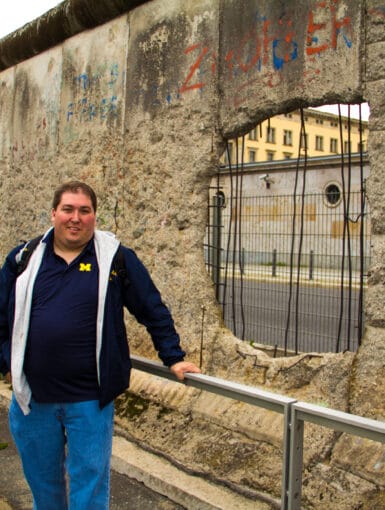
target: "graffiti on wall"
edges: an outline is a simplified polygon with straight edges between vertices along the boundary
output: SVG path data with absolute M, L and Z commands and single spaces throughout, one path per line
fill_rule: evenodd
M 98 120 L 102 122 L 116 118 L 118 114 L 118 97 L 116 89 L 120 75 L 119 65 L 114 63 L 105 71 L 97 71 L 94 73 L 83 72 L 73 77 L 73 82 L 75 86 L 74 100 L 68 102 L 65 116 L 67 122 L 75 121 L 80 123 Z
M 94 72 L 89 70 L 78 74 L 74 73 L 69 77 L 71 100 L 67 102 L 65 108 L 60 108 L 61 74 L 55 73 L 48 77 L 45 83 L 47 87 L 41 91 L 38 108 L 23 113 L 24 121 L 33 127 L 33 137 L 27 136 L 28 130 L 20 130 L 11 143 L 12 160 L 34 162 L 39 155 L 48 154 L 51 149 L 55 150 L 59 126 L 59 118 L 63 119 L 63 143 L 68 143 L 78 139 L 80 135 L 81 125 L 87 123 L 114 124 L 119 117 L 120 103 L 119 98 L 122 93 L 125 77 L 118 64 L 114 62 L 110 64 L 100 64 Z
M 215 45 L 207 41 L 193 41 L 183 51 L 184 73 L 179 80 L 165 77 L 163 83 L 151 83 L 142 89 L 138 83 L 131 83 L 126 91 L 126 69 L 115 61 L 105 61 L 73 70 L 65 77 L 66 83 L 61 99 L 55 95 L 44 97 L 40 104 L 46 106 L 46 111 L 40 110 L 41 118 L 37 119 L 39 132 L 53 138 L 61 126 L 64 144 L 78 139 L 83 126 L 98 125 L 116 126 L 122 117 L 123 97 L 128 90 L 133 104 L 138 104 L 150 97 L 153 108 L 167 106 L 179 102 L 187 95 L 195 92 L 203 97 L 209 83 L 215 77 L 220 66 L 224 91 L 231 84 L 232 105 L 239 105 L 249 97 L 252 83 L 269 87 L 276 87 L 289 77 L 293 80 L 296 73 L 291 72 L 298 63 L 306 61 L 307 65 L 302 67 L 303 79 L 299 85 L 305 87 L 322 72 L 322 56 L 329 52 L 346 52 L 353 48 L 355 21 L 346 12 L 343 0 L 318 0 L 302 19 L 287 11 L 280 18 L 269 17 L 259 10 L 255 11 L 246 31 L 239 31 L 218 56 Z M 373 16 L 385 16 L 385 8 L 379 7 L 368 13 Z M 25 154 L 21 139 L 14 146 L 14 153 Z M 62 77 L 56 76 L 58 88 L 63 90 Z M 43 135 L 38 147 L 48 143 Z M 48 105 L 55 101 L 55 109 Z M 47 127 L 51 126 L 49 134 Z
M 286 13 L 277 19 L 270 19 L 259 11 L 254 12 L 253 25 L 247 32 L 240 35 L 231 48 L 226 49 L 220 62 L 214 44 L 197 41 L 185 48 L 184 53 L 187 71 L 181 83 L 177 85 L 169 83 L 164 87 L 152 86 L 150 92 L 153 98 L 152 105 L 156 106 L 169 105 L 182 99 L 183 95 L 193 92 L 203 93 L 211 78 L 215 76 L 219 67 L 224 70 L 221 79 L 233 83 L 239 82 L 239 93 L 256 80 L 268 87 L 275 87 L 285 79 L 284 71 L 302 57 L 311 64 L 304 72 L 303 78 L 307 80 L 320 74 L 321 68 L 317 65 L 325 52 L 336 51 L 341 48 L 350 50 L 353 46 L 353 20 L 344 11 L 341 0 L 318 1 L 307 13 L 305 32 L 305 45 L 303 42 L 303 20 L 299 24 L 292 13 Z M 300 47 L 304 45 L 304 55 L 300 54 Z M 149 89 L 141 93 L 149 95 Z M 136 94 L 140 100 L 140 91 Z
M 221 64 L 225 71 L 223 78 L 228 82 L 257 72 L 262 78 L 266 86 L 273 87 L 279 84 L 283 78 L 281 73 L 285 68 L 298 59 L 299 54 L 300 40 L 303 36 L 303 24 L 297 27 L 294 18 L 287 14 L 277 20 L 270 19 L 256 11 L 254 18 L 254 25 L 240 40 L 236 46 L 225 51 L 224 60 Z M 332 50 L 336 51 L 340 44 L 350 50 L 353 45 L 353 26 L 351 17 L 339 12 L 339 0 L 319 1 L 308 13 L 306 22 L 304 58 L 311 62 L 316 63 L 323 53 Z M 191 62 L 189 69 L 179 90 L 179 95 L 195 90 L 203 90 L 206 85 L 204 77 L 215 73 L 218 63 L 218 56 L 209 46 L 202 43 L 197 43 L 187 47 L 184 53 Z M 318 74 L 320 70 L 316 68 L 311 72 Z M 246 81 L 241 87 L 251 84 Z
M 100 65 L 94 70 L 87 70 L 74 75 L 70 79 L 70 99 L 67 103 L 63 114 L 65 121 L 63 142 L 68 143 L 79 138 L 81 125 L 94 123 L 113 125 L 117 122 L 120 116 L 120 97 L 122 93 L 125 76 L 125 72 L 122 72 L 118 63 L 114 62 L 113 63 Z
M 107 98 L 103 98 L 97 103 L 90 101 L 86 96 L 76 102 L 71 102 L 67 104 L 66 121 L 69 122 L 76 119 L 76 121 L 81 123 L 99 119 L 101 121 L 107 120 L 109 118 L 113 118 L 117 117 L 117 104 L 118 98 L 114 95 Z
M 302 68 L 302 79 L 296 84 L 304 89 L 312 80 L 318 79 L 322 71 L 322 57 L 329 52 L 341 53 L 352 49 L 354 45 L 354 19 L 346 11 L 345 1 L 339 0 L 321 0 L 314 3 L 312 8 L 308 10 L 304 18 L 288 11 L 279 18 L 269 17 L 259 10 L 255 11 L 247 28 L 242 27 L 232 40 L 224 39 L 225 47 L 218 56 L 217 49 L 217 41 L 201 40 L 197 39 L 183 49 L 182 65 L 186 68 L 181 80 L 175 79 L 170 75 L 162 75 L 158 82 L 147 83 L 142 89 L 138 84 L 131 84 L 130 97 L 134 104 L 142 103 L 149 104 L 154 108 L 176 104 L 189 94 L 194 93 L 202 98 L 211 81 L 216 79 L 219 69 L 223 91 L 231 88 L 232 100 L 235 105 L 242 103 L 247 95 L 253 83 L 271 88 L 277 87 L 289 77 L 293 79 L 292 71 L 296 64 L 307 63 Z M 227 31 L 231 34 L 232 24 Z

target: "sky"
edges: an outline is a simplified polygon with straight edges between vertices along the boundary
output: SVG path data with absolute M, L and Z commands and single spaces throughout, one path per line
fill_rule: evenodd
M 63 0 L 12 0 L 7 3 L 6 8 L 3 7 L 1 16 L 0 17 L 0 38 L 1 38 L 21 27 L 25 24 L 37 18 L 52 8 L 59 4 Z
M 320 107 L 316 108 L 318 110 L 330 112 L 338 115 L 338 105 L 325 105 Z M 370 113 L 368 104 L 364 102 L 361 106 L 361 117 L 363 121 L 367 121 Z M 350 105 L 350 117 L 352 118 L 359 119 L 359 105 Z M 347 105 L 340 104 L 341 115 L 347 117 L 349 113 L 349 109 Z
M 5 36 L 45 13 L 52 8 L 59 4 L 63 0 L 11 0 L 0 17 L 0 39 Z M 367 104 L 362 105 L 362 111 L 361 115 L 363 120 L 368 120 L 369 114 L 369 108 Z M 325 105 L 319 108 L 324 111 L 328 111 L 333 113 L 338 114 L 338 110 L 336 106 Z M 350 114 L 352 118 L 359 118 L 358 107 L 352 105 L 350 109 Z M 348 110 L 345 105 L 341 105 L 341 113 L 344 117 L 348 115 Z

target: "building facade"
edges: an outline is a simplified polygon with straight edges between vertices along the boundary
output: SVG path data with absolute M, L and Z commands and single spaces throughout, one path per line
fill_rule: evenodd
M 365 152 L 367 148 L 368 122 L 309 108 L 302 111 L 298 110 L 288 113 L 278 115 L 264 121 L 249 132 L 245 137 L 230 141 L 223 157 L 223 161 L 226 165 L 230 161 L 233 165 L 237 162 L 252 163 L 262 161 L 269 161 L 294 159 L 300 156 L 315 157 L 361 152 Z

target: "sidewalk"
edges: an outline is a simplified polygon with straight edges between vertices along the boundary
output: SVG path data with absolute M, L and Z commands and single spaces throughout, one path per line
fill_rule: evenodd
M 111 497 L 110 510 L 264 510 L 272 509 L 270 505 L 244 497 L 225 488 L 206 481 L 202 478 L 188 474 L 179 470 L 165 459 L 145 451 L 122 437 L 115 434 L 113 442 L 111 481 Z M 32 510 L 32 501 L 28 487 L 24 479 L 19 458 L 8 427 L 8 414 L 7 409 L 11 396 L 9 385 L 0 380 L 0 505 L 0 510 Z M 2 449 L 1 445 L 8 445 Z
M 271 265 L 253 264 L 246 264 L 242 274 L 238 267 L 233 270 L 230 268 L 226 277 L 230 278 L 234 275 L 235 278 L 241 278 L 259 281 L 275 283 L 277 282 L 286 283 L 291 282 L 296 285 L 298 279 L 301 285 L 325 287 L 341 287 L 341 269 L 323 269 L 315 268 L 310 275 L 309 267 L 301 267 L 298 276 L 298 269 L 294 268 L 291 275 L 289 266 L 277 266 L 273 276 L 273 269 Z M 353 289 L 359 289 L 360 285 L 360 273 L 354 270 L 351 275 L 351 283 L 349 277 L 349 272 L 345 269 L 343 280 L 345 288 L 351 285 Z M 221 269 L 221 277 L 225 278 L 225 270 Z M 367 277 L 365 274 L 364 281 L 364 287 L 366 287 Z

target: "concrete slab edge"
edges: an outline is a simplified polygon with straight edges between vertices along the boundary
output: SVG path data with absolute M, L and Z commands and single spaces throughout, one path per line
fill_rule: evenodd
M 165 459 L 143 449 L 122 437 L 115 436 L 113 442 L 112 468 L 119 473 L 124 474 L 139 481 L 151 489 L 165 496 L 188 509 L 195 510 L 266 510 L 272 507 L 265 503 L 249 499 L 233 492 L 225 487 L 216 485 L 199 477 L 182 472 Z

